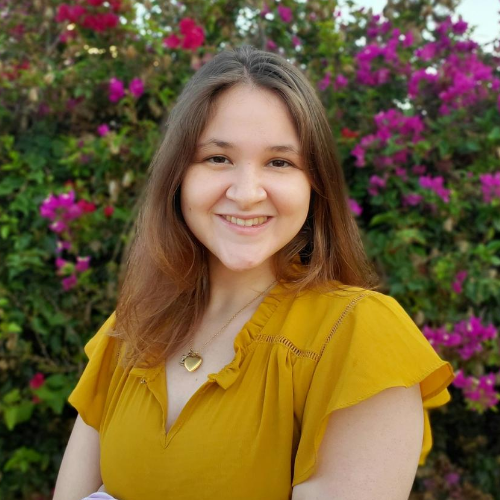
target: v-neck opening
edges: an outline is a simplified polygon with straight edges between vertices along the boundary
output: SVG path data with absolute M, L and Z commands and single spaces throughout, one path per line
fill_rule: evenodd
M 166 427 L 168 415 L 168 400 L 166 363 L 164 362 L 152 369 L 132 369 L 136 375 L 142 375 L 141 382 L 145 383 L 154 395 L 162 409 L 163 425 L 161 437 L 163 447 L 166 448 L 188 417 L 196 400 L 204 390 L 215 382 L 224 389 L 232 385 L 239 375 L 244 353 L 253 342 L 255 338 L 264 328 L 280 303 L 284 285 L 278 281 L 264 297 L 250 318 L 243 326 L 235 337 L 233 343 L 234 355 L 232 361 L 228 363 L 217 372 L 207 374 L 207 378 L 191 396 L 183 407 L 175 420 L 166 432 Z

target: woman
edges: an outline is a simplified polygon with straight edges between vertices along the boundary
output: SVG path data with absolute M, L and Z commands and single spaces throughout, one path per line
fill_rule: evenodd
M 347 203 L 347 190 L 326 115 L 314 89 L 301 72 L 280 56 L 247 46 L 222 52 L 202 67 L 186 86 L 168 119 L 166 134 L 154 158 L 116 309 L 84 348 L 90 360 L 69 401 L 79 413 L 63 459 L 55 491 L 55 500 L 78 500 L 99 488 L 120 500 L 209 499 L 304 499 L 319 498 L 407 500 L 418 464 L 423 464 L 433 442 L 426 410 L 449 402 L 447 387 L 453 379 L 452 365 L 441 359 L 397 301 L 375 290 L 376 278 L 366 258 L 358 230 Z

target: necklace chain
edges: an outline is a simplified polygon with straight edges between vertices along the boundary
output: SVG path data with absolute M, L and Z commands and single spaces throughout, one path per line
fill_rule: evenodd
M 277 281 L 275 281 L 268 286 L 265 290 L 261 292 L 249 302 L 244 306 L 227 321 L 225 325 L 202 346 L 202 349 L 226 328 L 233 319 L 238 315 L 246 308 L 261 296 L 268 291 L 271 287 L 277 283 Z M 192 341 L 190 341 L 190 348 L 192 352 L 198 352 L 194 350 L 194 349 Z

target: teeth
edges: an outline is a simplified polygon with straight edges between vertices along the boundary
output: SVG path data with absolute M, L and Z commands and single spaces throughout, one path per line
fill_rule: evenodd
M 230 222 L 238 225 L 248 227 L 261 224 L 267 221 L 268 217 L 261 217 L 250 219 L 245 220 L 225 215 L 223 217 Z

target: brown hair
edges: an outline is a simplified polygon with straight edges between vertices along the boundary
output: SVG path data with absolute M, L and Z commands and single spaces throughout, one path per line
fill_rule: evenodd
M 126 341 L 128 361 L 146 367 L 157 366 L 193 335 L 193 329 L 203 315 L 209 296 L 207 250 L 195 237 L 184 222 L 180 207 L 180 187 L 186 170 L 192 161 L 198 140 L 214 111 L 216 99 L 224 91 L 239 83 L 272 91 L 284 101 L 294 122 L 301 146 L 305 166 L 312 188 L 308 217 L 299 233 L 275 255 L 276 279 L 284 283 L 291 293 L 298 293 L 311 288 L 332 291 L 339 286 L 332 281 L 372 290 L 378 286 L 378 278 L 367 258 L 356 222 L 349 207 L 346 183 L 324 108 L 313 87 L 298 69 L 281 56 L 245 45 L 235 49 L 224 50 L 199 69 L 185 86 L 167 120 L 165 134 L 152 160 L 136 224 L 136 230 L 126 260 L 126 267 L 117 305 L 114 335 Z M 299 257 L 303 266 L 290 265 Z

